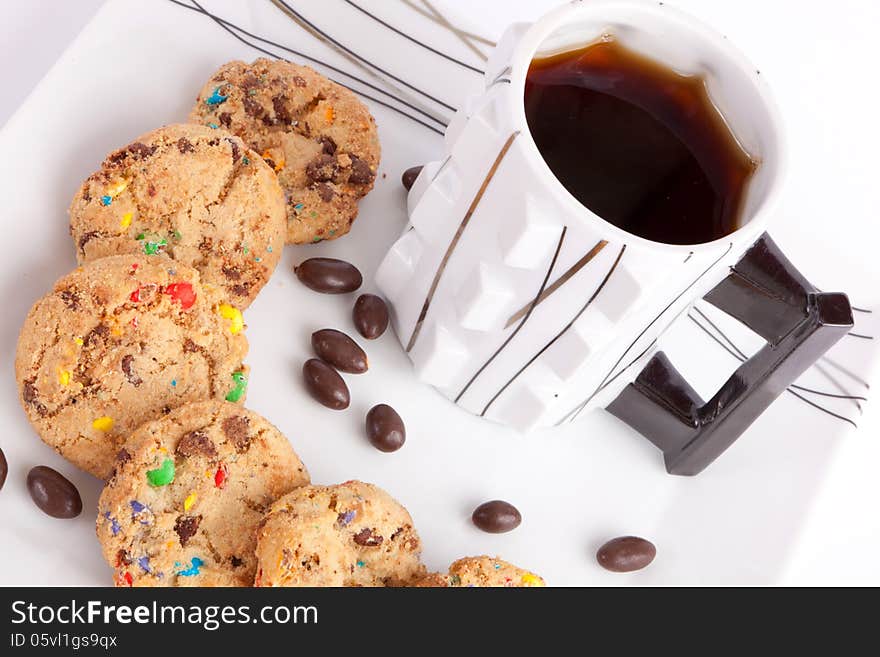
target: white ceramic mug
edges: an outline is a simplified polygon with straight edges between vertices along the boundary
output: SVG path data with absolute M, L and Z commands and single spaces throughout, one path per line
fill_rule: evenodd
M 376 281 L 390 302 L 394 328 L 418 375 L 468 411 L 522 430 L 554 425 L 615 399 L 656 351 L 658 338 L 676 317 L 720 282 L 764 231 L 781 183 L 783 156 L 780 124 L 770 93 L 760 74 L 725 38 L 692 18 L 660 3 L 631 0 L 569 1 L 534 24 L 514 24 L 506 32 L 488 61 L 484 89 L 458 112 L 445 134 L 445 158 L 425 166 L 408 195 L 410 224 L 380 265 Z M 524 107 L 525 78 L 534 58 L 581 47 L 610 34 L 625 46 L 683 73 L 704 76 L 710 97 L 743 147 L 760 164 L 747 189 L 739 230 L 719 240 L 690 246 L 662 244 L 634 236 L 603 220 L 574 198 L 551 172 L 530 135 Z

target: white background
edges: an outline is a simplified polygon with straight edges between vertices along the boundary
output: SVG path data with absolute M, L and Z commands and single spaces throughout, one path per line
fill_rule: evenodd
M 792 0 L 734 3 L 725 0 L 681 0 L 674 3 L 726 32 L 758 62 L 763 52 L 787 48 L 787 43 L 809 41 L 809 47 L 797 49 L 799 59 L 776 56 L 777 70 L 766 71 L 782 99 L 787 118 L 797 120 L 798 109 L 833 117 L 815 138 L 823 146 L 824 160 L 814 162 L 816 185 L 838 185 L 845 197 L 838 206 L 828 202 L 812 209 L 827 216 L 828 230 L 833 231 L 837 212 L 858 213 L 863 217 L 858 234 L 845 239 L 857 239 L 862 247 L 875 251 L 880 241 L 875 190 L 880 179 L 877 109 L 876 31 L 880 24 L 880 11 L 875 0 L 838 0 L 833 3 L 805 3 Z M 880 478 L 875 470 L 880 462 L 880 416 L 875 405 L 862 419 L 860 429 L 835 453 L 830 475 L 821 481 L 818 498 L 801 533 L 799 547 L 778 580 L 783 584 L 880 584 L 880 515 L 876 507 L 880 497 Z M 0 122 L 2 126 L 101 4 L 100 0 L 2 0 L 3 21 L 0 25 L 0 75 L 3 90 L 0 100 Z M 508 0 L 501 2 L 466 3 L 477 25 L 482 12 L 497 14 L 501 6 L 511 20 L 535 18 L 536 10 L 528 0 Z M 845 60 L 861 75 L 849 75 L 847 80 L 862 79 L 863 85 L 835 85 L 835 71 L 823 66 L 823 52 L 845 53 Z M 758 31 L 764 36 L 759 44 L 734 16 L 741 11 L 751 11 Z M 838 141 L 834 126 L 836 121 L 852 126 L 853 121 L 862 128 L 862 139 L 855 138 L 849 129 L 847 141 Z M 801 142 L 793 147 L 795 157 L 811 157 L 811 145 Z M 727 24 L 736 24 L 741 33 L 730 33 Z M 790 95 L 795 88 L 802 90 L 799 98 Z M 868 270 L 876 277 L 877 267 Z

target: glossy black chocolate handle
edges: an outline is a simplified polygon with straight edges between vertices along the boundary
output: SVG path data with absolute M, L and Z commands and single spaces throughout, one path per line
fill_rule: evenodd
M 766 232 L 746 253 L 721 283 L 705 296 L 705 300 L 744 323 L 768 342 L 764 347 L 741 365 L 710 400 L 704 402 L 660 351 L 648 363 L 637 378 L 606 409 L 641 433 L 663 451 L 667 472 L 678 475 L 696 475 L 723 453 L 774 400 L 853 326 L 852 310 L 845 294 L 820 292 L 813 287 L 785 257 Z

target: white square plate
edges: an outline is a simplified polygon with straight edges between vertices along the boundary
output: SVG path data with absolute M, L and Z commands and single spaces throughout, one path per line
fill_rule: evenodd
M 393 334 L 368 345 L 370 373 L 348 379 L 354 403 L 346 413 L 331 412 L 309 399 L 300 382 L 301 363 L 310 356 L 309 334 L 329 326 L 353 333 L 350 316 L 353 297 L 318 296 L 295 281 L 291 267 L 308 256 L 327 255 L 351 260 L 363 270 L 369 291 L 377 262 L 406 223 L 405 198 L 398 178 L 405 168 L 437 157 L 442 137 L 371 101 L 380 129 L 384 155 L 375 191 L 364 201 L 350 236 L 334 242 L 288 248 L 276 275 L 246 314 L 252 373 L 247 405 L 266 416 L 288 436 L 318 484 L 360 478 L 384 486 L 409 509 L 422 536 L 428 567 L 441 570 L 459 556 L 489 553 L 542 573 L 551 584 L 754 584 L 880 580 L 879 565 L 846 562 L 849 540 L 862 540 L 861 551 L 880 550 L 876 478 L 866 479 L 877 456 L 877 413 L 863 417 L 852 401 L 811 396 L 810 401 L 867 427 L 854 435 L 849 424 L 786 394 L 711 468 L 695 479 L 668 477 L 654 448 L 604 412 L 559 430 L 525 436 L 471 417 L 416 380 Z M 102 561 L 94 532 L 94 511 L 101 483 L 71 467 L 35 436 L 18 404 L 12 366 L 18 330 L 30 305 L 75 264 L 65 211 L 73 193 L 106 153 L 159 125 L 184 120 L 201 84 L 223 61 L 260 56 L 204 15 L 165 1 L 109 0 L 0 133 L 0 220 L 6 245 L 0 262 L 5 306 L 0 342 L 6 366 L 0 389 L 1 443 L 11 467 L 0 501 L 3 530 L 0 583 L 28 585 L 111 585 L 111 571 Z M 843 289 L 859 307 L 880 307 L 875 199 L 877 168 L 876 94 L 866 82 L 879 10 L 857 0 L 838 0 L 831 23 L 827 12 L 783 2 L 681 0 L 677 4 L 713 23 L 758 63 L 775 88 L 788 126 L 792 155 L 791 175 L 773 235 L 809 278 L 824 289 Z M 457 107 L 480 77 L 420 47 L 380 25 L 343 0 L 289 1 L 335 38 L 394 74 Z M 262 37 L 311 54 L 346 71 L 365 73 L 287 18 L 268 0 L 203 0 L 205 8 Z M 555 3 L 550 0 L 437 1 L 432 4 L 453 24 L 494 40 L 511 20 L 535 18 Z M 421 0 L 359 2 L 406 33 L 478 67 L 482 62 L 475 52 L 440 22 L 425 17 Z M 867 381 L 877 355 L 877 341 L 848 338 L 829 356 L 851 374 L 829 366 L 808 372 L 800 383 L 811 388 L 867 396 Z M 686 319 L 676 329 L 667 350 L 697 384 L 712 389 L 734 368 L 732 358 Z M 86 508 L 80 518 L 64 521 L 47 518 L 32 505 L 23 482 L 28 469 L 42 463 L 64 472 L 80 488 Z M 648 570 L 628 576 L 606 574 L 592 558 L 599 544 L 619 534 L 641 534 L 658 544 L 658 558 Z M 392 404 L 407 421 L 408 443 L 399 453 L 383 455 L 367 444 L 362 427 L 366 410 L 380 401 Z M 483 534 L 470 525 L 469 514 L 478 503 L 498 497 L 514 503 L 525 517 L 521 527 L 507 536 Z M 857 333 L 876 334 L 870 313 L 857 313 Z

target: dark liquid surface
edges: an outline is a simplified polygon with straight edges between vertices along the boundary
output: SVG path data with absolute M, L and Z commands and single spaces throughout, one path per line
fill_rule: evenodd
M 710 99 L 702 77 L 683 76 L 608 39 L 574 51 L 532 61 L 526 80 L 525 107 L 529 129 L 546 163 L 568 191 L 595 214 L 626 231 L 649 240 L 672 244 L 700 244 L 724 237 L 739 228 L 744 195 L 756 164 L 738 143 Z

